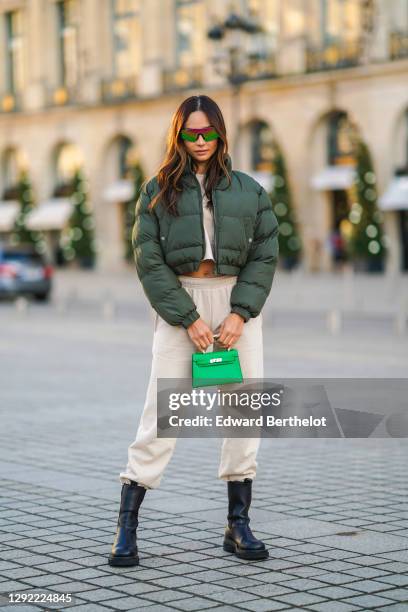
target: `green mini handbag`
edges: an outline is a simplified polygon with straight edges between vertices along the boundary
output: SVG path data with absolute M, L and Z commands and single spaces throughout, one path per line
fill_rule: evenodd
M 243 382 L 243 378 L 237 349 L 233 348 L 232 349 L 202 353 L 203 352 L 196 352 L 192 354 L 192 387 L 194 388 L 228 383 Z

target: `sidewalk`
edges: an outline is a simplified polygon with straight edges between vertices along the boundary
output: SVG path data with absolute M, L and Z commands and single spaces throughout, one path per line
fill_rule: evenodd
M 315 274 L 296 271 L 290 273 L 277 269 L 267 306 L 279 311 L 323 312 L 336 307 L 363 314 L 393 314 L 403 307 L 408 315 L 408 275 L 385 276 L 380 274 L 354 274 L 350 271 L 335 274 L 323 273 Z M 91 302 L 101 302 L 110 299 L 118 303 L 135 302 L 142 290 L 135 268 L 130 266 L 113 273 L 94 271 L 57 269 L 55 275 L 54 297 L 56 302 L 65 300 Z
M 141 564 L 138 568 L 118 569 L 109 567 L 106 562 L 114 531 L 119 491 L 114 495 L 93 490 L 87 495 L 85 484 L 89 477 L 78 453 L 58 467 L 60 486 L 51 475 L 49 486 L 35 483 L 35 475 L 45 471 L 40 467 L 29 470 L 31 483 L 19 478 L 2 480 L 0 593 L 10 592 L 72 593 L 74 611 L 147 609 L 151 612 L 212 609 L 216 612 L 231 610 L 308 610 L 330 612 L 360 610 L 405 611 L 408 598 L 408 572 L 406 498 L 401 490 L 405 478 L 406 446 L 382 441 L 370 445 L 336 440 L 312 445 L 282 441 L 264 445 L 260 457 L 260 473 L 254 488 L 256 509 L 251 512 L 254 532 L 266 542 L 270 550 L 270 559 L 255 563 L 244 562 L 224 552 L 221 545 L 226 510 L 225 487 L 216 481 L 216 455 L 212 444 L 180 444 L 162 491 L 148 492 L 141 516 L 140 537 Z M 91 467 L 96 477 L 108 483 L 116 464 L 95 454 Z M 53 609 L 26 605 L 21 610 Z M 5 606 L 1 610 L 19 610 L 17 605 Z M 191 473 L 199 473 L 199 478 L 191 480 Z
M 221 440 L 180 439 L 159 491 L 148 491 L 142 507 L 139 534 L 141 565 L 131 569 L 112 568 L 106 563 L 115 532 L 120 493 L 119 472 L 125 463 L 127 446 L 134 436 L 143 402 L 150 366 L 151 332 L 145 310 L 141 319 L 106 319 L 78 314 L 74 317 L 56 313 L 52 307 L 34 308 L 27 317 L 12 315 L 9 306 L 0 309 L 1 340 L 0 344 L 2 409 L 0 436 L 0 611 L 72 610 L 91 612 L 99 610 L 198 611 L 233 611 L 306 610 L 316 612 L 345 612 L 372 610 L 406 612 L 408 597 L 408 533 L 407 478 L 408 450 L 406 439 L 263 439 L 250 519 L 255 534 L 269 545 L 270 559 L 250 564 L 224 552 L 221 545 L 227 510 L 226 485 L 216 479 Z M 406 340 L 361 331 L 331 339 L 304 324 L 300 327 L 265 328 L 265 370 L 278 376 L 405 376 L 408 353 Z M 57 603 L 7 605 L 9 592 L 73 594 L 70 606 Z M 130 293 L 131 275 L 117 281 Z M 136 309 L 146 309 L 143 296 L 133 300 Z

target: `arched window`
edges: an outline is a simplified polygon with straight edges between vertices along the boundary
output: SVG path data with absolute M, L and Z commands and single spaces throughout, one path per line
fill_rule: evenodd
M 135 165 L 139 162 L 139 151 L 133 140 L 124 134 L 118 134 L 109 143 L 106 149 L 104 165 L 104 177 L 106 184 L 103 194 L 104 200 L 116 203 L 123 202 L 127 202 L 132 196 L 133 192 L 134 170 Z
M 271 129 L 266 122 L 258 121 L 253 124 L 251 131 L 251 148 L 252 156 L 251 165 L 253 170 L 258 171 L 271 171 L 275 152 L 274 138 Z
M 328 161 L 329 165 L 350 164 L 354 163 L 353 151 L 355 140 L 355 129 L 349 119 L 347 114 L 343 111 L 338 111 L 331 114 L 328 120 L 328 140 L 327 147 Z
M 55 183 L 54 196 L 59 197 L 65 197 L 71 195 L 73 188 L 73 180 L 75 173 L 83 164 L 83 157 L 79 149 L 75 144 L 69 143 L 64 143 L 57 148 L 55 156 Z
M 15 199 L 21 172 L 27 168 L 27 160 L 25 154 L 20 149 L 14 148 L 9 148 L 4 153 L 2 161 L 2 178 L 3 190 L 2 199 Z
M 118 170 L 118 174 L 120 178 L 128 178 L 132 166 L 135 162 L 137 158 L 137 153 L 136 148 L 130 138 L 122 136 L 118 138 L 117 145 L 118 155 L 117 153 Z

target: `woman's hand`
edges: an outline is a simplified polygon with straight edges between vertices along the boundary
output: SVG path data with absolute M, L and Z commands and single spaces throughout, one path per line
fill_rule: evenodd
M 204 320 L 200 317 L 187 328 L 189 336 L 199 351 L 205 352 L 208 347 L 213 344 L 214 340 L 213 334 L 211 329 Z
M 242 333 L 244 324 L 244 320 L 239 314 L 235 313 L 230 313 L 222 322 L 217 328 L 218 333 L 213 335 L 216 339 L 218 336 L 217 342 L 223 348 L 230 349 L 238 340 Z

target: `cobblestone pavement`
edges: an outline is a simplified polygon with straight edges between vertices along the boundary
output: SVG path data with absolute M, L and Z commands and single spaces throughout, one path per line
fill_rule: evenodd
M 0 304 L 1 414 L 0 445 L 0 609 L 28 612 L 47 609 L 100 610 L 199 611 L 204 610 L 229 611 L 307 610 L 317 612 L 343 612 L 367 610 L 402 612 L 408 609 L 408 502 L 407 472 L 408 446 L 405 438 L 349 439 L 266 439 L 262 441 L 251 517 L 253 530 L 270 548 L 269 560 L 247 563 L 221 550 L 227 503 L 225 484 L 216 479 L 221 440 L 180 439 L 159 490 L 147 492 L 142 508 L 139 535 L 141 565 L 135 568 L 112 568 L 106 563 L 116 526 L 120 492 L 118 474 L 125 464 L 127 447 L 135 434 L 150 369 L 151 328 L 143 297 L 139 295 L 141 317 L 104 319 L 79 308 L 71 312 L 57 311 L 50 306 L 37 306 L 22 314 L 9 304 Z M 329 376 L 405 377 L 408 354 L 407 340 L 382 328 L 362 326 L 334 337 L 299 316 L 293 326 L 288 318 L 282 325 L 265 326 L 265 370 L 268 376 Z M 72 593 L 72 603 L 8 604 L 8 593 Z

